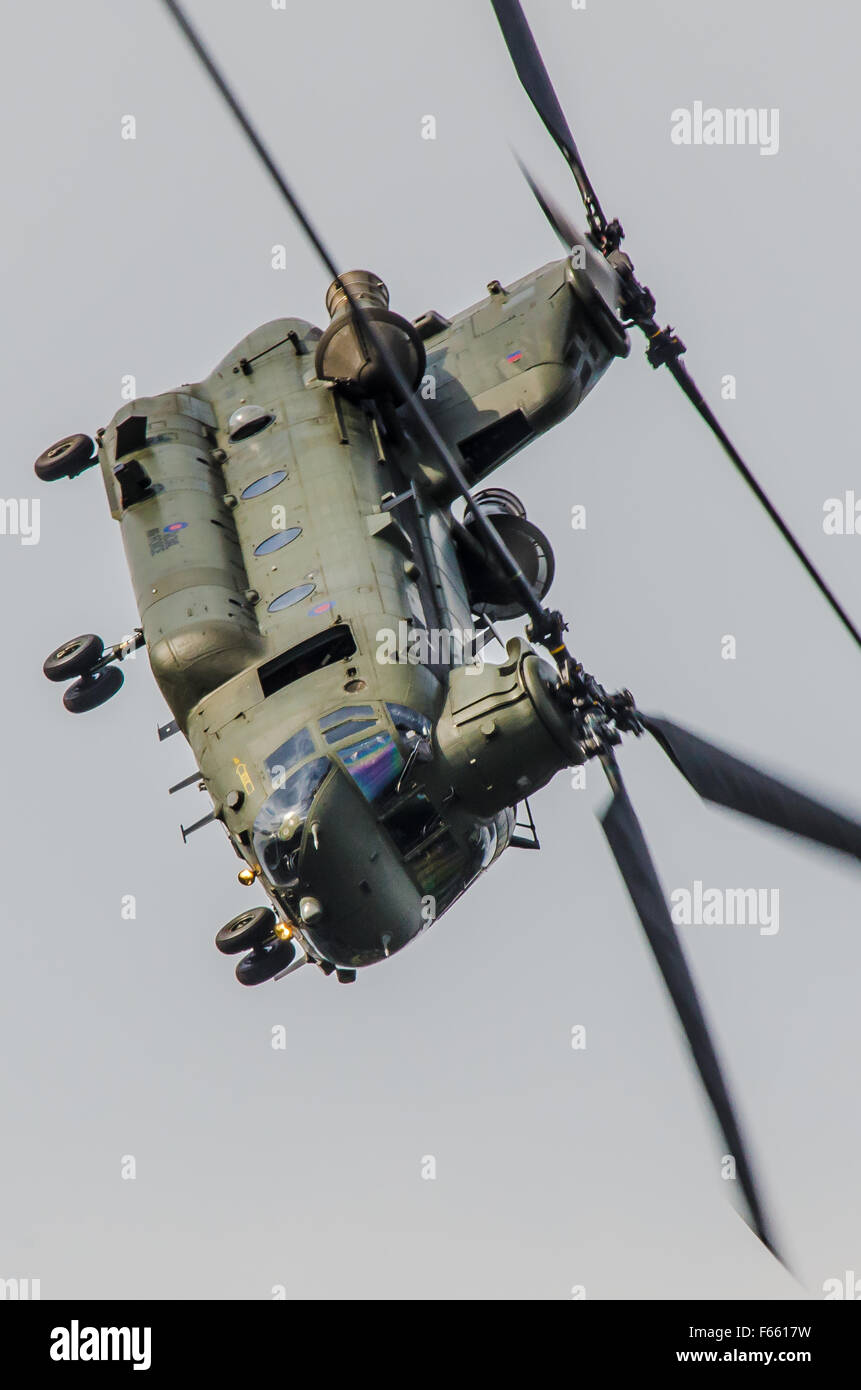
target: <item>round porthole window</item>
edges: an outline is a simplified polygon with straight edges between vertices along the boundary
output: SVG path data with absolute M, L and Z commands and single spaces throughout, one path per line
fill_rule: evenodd
M 241 499 L 250 499 L 262 495 L 280 484 L 287 476 L 287 470 L 278 470 L 270 474 L 258 478 L 241 492 Z
M 315 583 L 306 583 L 285 592 L 269 603 L 267 611 L 274 612 L 280 611 L 304 600 L 315 590 Z
M 228 428 L 229 438 L 233 441 L 238 441 L 246 439 L 260 432 L 272 423 L 275 417 L 272 413 L 256 405 L 247 404 L 240 407 L 230 415 L 228 422 Z
M 253 552 L 255 556 L 265 555 L 278 550 L 296 539 L 301 533 L 301 527 L 296 526 L 275 532 L 266 538 L 256 546 Z

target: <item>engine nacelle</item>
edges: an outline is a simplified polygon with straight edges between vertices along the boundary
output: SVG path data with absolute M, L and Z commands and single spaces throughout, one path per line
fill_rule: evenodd
M 403 396 L 393 384 L 386 362 L 358 325 L 344 287 L 363 310 L 365 318 L 371 320 L 376 337 L 382 340 L 412 390 L 421 382 L 426 363 L 426 355 L 423 343 L 415 327 L 404 318 L 390 311 L 388 289 L 378 277 L 368 271 L 348 271 L 330 285 L 325 301 L 332 321 L 318 343 L 315 358 L 316 375 L 322 380 L 334 382 L 354 399 L 390 399 L 397 403 Z
M 555 572 L 555 560 L 550 543 L 541 530 L 527 519 L 524 506 L 514 494 L 500 487 L 477 492 L 473 500 L 497 532 L 539 598 L 543 599 L 551 586 Z M 511 620 L 523 616 L 525 612 L 521 600 L 488 561 L 472 512 L 468 511 L 464 519 L 458 553 L 467 585 L 472 612 L 496 622 Z
M 501 666 L 457 667 L 451 673 L 446 701 L 433 733 L 434 758 L 423 771 L 432 794 L 444 800 L 452 791 L 467 810 L 485 819 L 517 803 L 547 784 L 560 769 L 585 761 L 569 717 L 555 695 L 559 680 L 554 668 L 518 637 L 507 643 L 507 658 Z

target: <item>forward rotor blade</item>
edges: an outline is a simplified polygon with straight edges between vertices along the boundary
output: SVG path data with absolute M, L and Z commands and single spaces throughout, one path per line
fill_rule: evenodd
M 602 822 L 602 826 L 675 1007 L 706 1091 L 726 1142 L 728 1151 L 735 1159 L 736 1173 L 749 1210 L 753 1230 L 771 1252 L 780 1259 L 764 1217 L 750 1163 L 692 977 L 673 923 L 640 825 L 624 787 L 615 772 L 617 789 Z
M 587 175 L 574 139 L 521 6 L 518 0 L 492 0 L 493 7 L 518 76 L 540 118 L 570 167 L 584 203 L 590 228 L 601 241 L 607 222 L 595 192 Z
M 536 180 L 518 157 L 519 168 L 548 222 L 569 256 L 578 248 L 583 254 L 584 268 L 608 306 L 615 310 L 621 304 L 622 288 L 618 275 L 605 258 L 599 253 Z
M 645 726 L 696 792 L 706 800 L 852 856 L 861 860 L 861 825 L 847 817 L 697 736 L 688 730 L 662 718 L 639 715 Z

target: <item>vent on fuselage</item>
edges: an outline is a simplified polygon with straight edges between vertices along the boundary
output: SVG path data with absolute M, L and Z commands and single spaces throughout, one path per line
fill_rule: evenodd
M 355 653 L 356 646 L 350 627 L 345 624 L 340 624 L 315 635 L 259 667 L 258 672 L 264 698 L 273 694 L 299 679 L 335 662 L 347 659 Z
M 533 431 L 522 411 L 518 409 L 460 441 L 458 447 L 466 465 L 467 478 L 470 483 L 477 481 L 533 436 Z

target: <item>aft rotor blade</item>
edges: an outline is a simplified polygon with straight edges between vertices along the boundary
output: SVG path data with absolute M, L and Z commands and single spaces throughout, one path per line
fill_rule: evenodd
M 517 159 L 521 172 L 546 218 L 561 244 L 569 255 L 578 247 L 583 253 L 586 270 L 609 306 L 615 309 L 620 303 L 622 288 L 618 276 L 607 260 L 596 251 L 592 245 L 537 181 L 523 162 Z
M 338 281 L 356 321 L 356 326 L 379 355 L 402 401 L 403 408 L 425 443 L 466 502 L 474 518 L 476 528 L 487 548 L 497 559 L 539 633 L 561 633 L 561 617 L 547 612 L 529 581 L 494 528 L 472 498 L 466 478 L 454 453 L 440 434 L 423 404 L 415 395 L 389 348 L 347 286 L 341 282 L 333 258 L 198 34 L 176 0 L 163 0 L 164 5 L 177 23 L 300 224 L 333 280 Z M 559 635 L 559 646 L 550 650 L 566 653 Z
M 666 366 L 724 450 L 857 646 L 861 647 L 861 633 L 746 464 L 703 397 L 681 359 L 686 347 L 669 328 L 661 329 L 655 317 L 655 301 L 649 290 L 637 281 L 630 259 L 622 257 L 616 267 L 621 279 L 621 296 L 617 290 L 611 302 L 616 305 L 621 299 L 623 310 L 650 341 L 647 355 L 652 367 Z M 519 0 L 491 0 L 519 78 L 542 121 L 569 164 L 586 208 L 588 221 L 597 247 L 605 254 L 617 248 L 623 232 L 617 222 L 608 224 L 588 177 L 567 122 Z M 560 239 L 567 241 L 569 228 L 565 219 L 527 174 L 535 196 Z
M 518 0 L 492 0 L 493 7 L 511 57 L 520 80 L 540 118 L 570 167 L 584 203 L 590 228 L 600 241 L 607 226 L 607 222 L 594 189 L 587 175 L 573 136 L 521 6 Z
M 674 378 L 719 442 L 739 473 L 765 510 L 836 615 L 860 648 L 861 633 L 836 596 L 754 476 L 714 414 L 685 366 L 676 356 L 663 363 L 657 362 L 652 365 L 667 365 Z
M 643 723 L 697 793 L 706 800 L 852 856 L 861 860 L 861 825 L 847 817 L 677 725 L 662 718 L 640 715 Z
M 675 1007 L 701 1078 L 730 1153 L 734 1158 L 738 1180 L 749 1210 L 753 1230 L 771 1252 L 780 1259 L 765 1219 L 745 1146 L 697 992 L 662 890 L 640 825 L 624 787 L 615 773 L 617 789 L 602 822 L 602 826 Z

